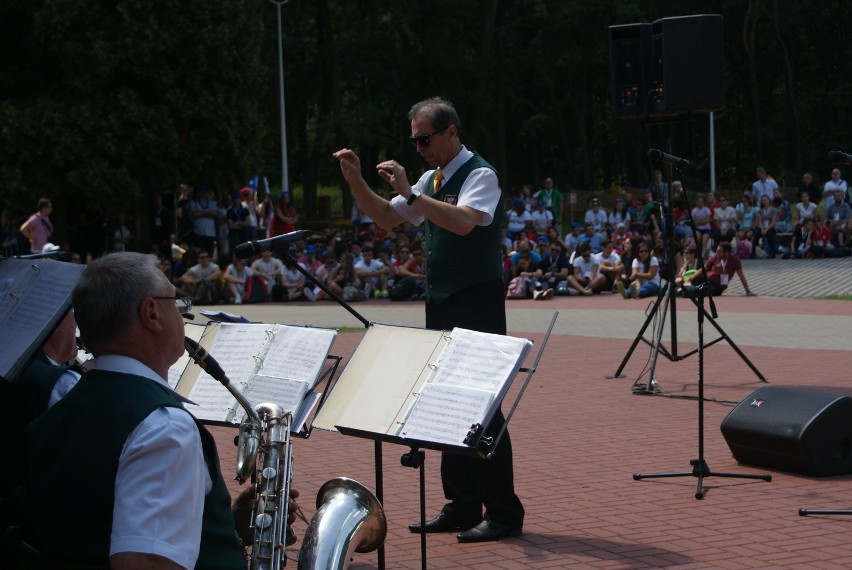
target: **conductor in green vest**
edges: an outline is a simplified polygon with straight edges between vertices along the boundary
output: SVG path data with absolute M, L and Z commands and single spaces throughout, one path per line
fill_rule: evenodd
M 334 154 L 359 206 L 380 227 L 390 229 L 405 221 L 424 227 L 426 259 L 426 328 L 447 331 L 455 327 L 497 334 L 507 334 L 501 252 L 502 191 L 497 173 L 482 157 L 466 148 L 460 141 L 460 120 L 451 102 L 438 98 L 430 98 L 415 104 L 409 111 L 411 145 L 431 167 L 412 185 L 408 181 L 404 167 L 393 159 L 377 164 L 378 175 L 392 186 L 397 195 L 389 201 L 374 193 L 362 176 L 360 162 L 354 151 L 342 148 Z M 484 542 L 520 535 L 525 511 L 514 490 L 512 450 L 508 431 L 504 433 L 490 461 L 447 452 L 442 454 L 441 471 L 443 490 L 448 501 L 439 514 L 425 523 L 425 530 L 415 523 L 409 526 L 411 532 L 459 532 L 458 542 Z M 499 410 L 484 432 L 488 436 L 496 436 L 506 421 Z
M 101 257 L 86 267 L 72 293 L 72 304 L 83 342 L 97 360 L 95 366 L 82 376 L 74 388 L 27 427 L 30 491 L 36 548 L 56 561 L 123 569 L 153 568 L 244 569 L 246 564 L 230 507 L 230 497 L 220 472 L 214 439 L 183 406 L 188 401 L 172 390 L 167 383 L 168 370 L 184 352 L 184 326 L 181 309 L 189 310 L 185 299 L 175 297 L 175 288 L 158 268 L 155 256 L 126 252 Z

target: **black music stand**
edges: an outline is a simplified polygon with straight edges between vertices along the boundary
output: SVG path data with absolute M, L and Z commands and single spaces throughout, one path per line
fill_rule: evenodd
M 428 440 L 407 438 L 369 430 L 335 424 L 334 428 L 342 434 L 374 440 L 376 447 L 376 470 L 377 482 L 381 480 L 381 449 L 379 444 L 383 441 L 406 446 L 411 449 L 401 457 L 401 466 L 419 469 L 419 496 L 421 531 L 421 565 L 424 570 L 427 566 L 425 519 L 425 453 L 422 449 L 430 449 L 445 452 L 477 456 L 486 459 L 490 459 L 497 447 L 539 363 L 559 312 L 555 312 L 531 367 L 518 369 L 518 373 L 525 373 L 526 376 L 506 417 L 503 427 L 497 434 L 489 437 L 482 434 L 482 426 L 488 424 L 488 418 L 480 424 L 473 424 L 464 445 L 451 445 Z

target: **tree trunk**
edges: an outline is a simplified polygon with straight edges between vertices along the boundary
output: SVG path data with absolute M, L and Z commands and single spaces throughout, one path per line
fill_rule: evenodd
M 761 0 L 749 0 L 743 23 L 743 46 L 747 57 L 754 119 L 754 132 L 757 161 L 762 164 L 764 160 L 764 154 L 760 99 L 759 98 L 759 80 L 758 76 L 756 47 L 757 39 L 757 30 L 760 19 L 758 4 Z
M 797 101 L 795 75 L 790 56 L 788 47 L 780 28 L 779 8 L 779 4 L 778 0 L 774 0 L 772 16 L 773 25 L 777 41 L 779 42 L 784 60 L 785 70 L 785 79 L 788 105 L 790 116 L 790 123 L 791 137 L 793 145 L 793 158 L 797 173 L 803 171 L 800 117 L 798 111 L 798 105 Z

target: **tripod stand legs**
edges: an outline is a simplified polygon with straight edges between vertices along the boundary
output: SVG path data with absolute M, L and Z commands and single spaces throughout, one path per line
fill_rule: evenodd
M 799 508 L 799 516 L 805 516 L 813 514 L 816 515 L 820 514 L 827 515 L 852 515 L 852 509 L 831 509 L 825 510 L 815 509 L 811 509 Z
M 691 472 L 658 473 L 650 474 L 633 473 L 633 480 L 639 480 L 647 478 L 666 478 L 692 476 L 698 478 L 695 498 L 699 500 L 704 499 L 703 479 L 710 476 L 719 477 L 753 479 L 763 480 L 767 482 L 771 482 L 771 475 L 758 475 L 742 474 L 722 473 L 712 472 L 704 459 L 694 459 L 689 462 L 694 467 Z

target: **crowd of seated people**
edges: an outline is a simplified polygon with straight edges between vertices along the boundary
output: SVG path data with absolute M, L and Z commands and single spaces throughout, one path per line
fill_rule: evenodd
M 825 192 L 804 177 L 797 202 L 786 201 L 777 185 L 756 195 L 753 189 L 737 196 L 704 194 L 687 197 L 681 180 L 666 184 L 657 176 L 649 191 L 638 201 L 629 193 L 608 198 L 590 197 L 574 220 L 563 223 L 563 201 L 551 199 L 527 186 L 507 201 L 502 245 L 504 253 L 503 271 L 506 288 L 514 281 L 514 296 L 544 301 L 559 295 L 589 296 L 604 293 L 619 294 L 630 299 L 657 295 L 661 280 L 670 274 L 679 289 L 702 276 L 700 264 L 718 253 L 721 243 L 738 259 L 758 257 L 811 258 L 847 254 L 852 226 L 852 208 L 841 179 Z M 176 257 L 163 263 L 163 269 L 181 293 L 195 297 L 199 304 L 276 301 L 281 302 L 330 300 L 327 290 L 349 302 L 373 298 L 395 301 L 424 300 L 425 294 L 424 238 L 422 230 L 407 225 L 398 231 L 383 232 L 368 220 L 354 225 L 351 237 L 329 229 L 315 239 L 294 243 L 286 254 L 267 251 L 250 260 L 238 260 L 226 254 L 215 259 L 210 249 L 189 246 L 173 247 Z M 664 247 L 663 229 L 670 219 L 672 243 Z M 314 276 L 319 284 L 304 275 Z
M 266 251 L 251 259 L 243 260 L 225 254 L 214 260 L 207 250 L 188 247 L 176 263 L 163 263 L 162 269 L 178 289 L 178 294 L 192 296 L 196 304 L 205 305 L 221 303 L 236 304 L 270 301 L 281 302 L 331 300 L 328 290 L 348 303 L 372 298 L 405 301 L 425 299 L 425 261 L 423 232 L 417 228 L 409 228 L 404 233 L 380 232 L 371 225 L 350 238 L 330 229 L 317 239 L 297 241 L 286 252 Z M 315 277 L 310 280 L 305 273 Z

